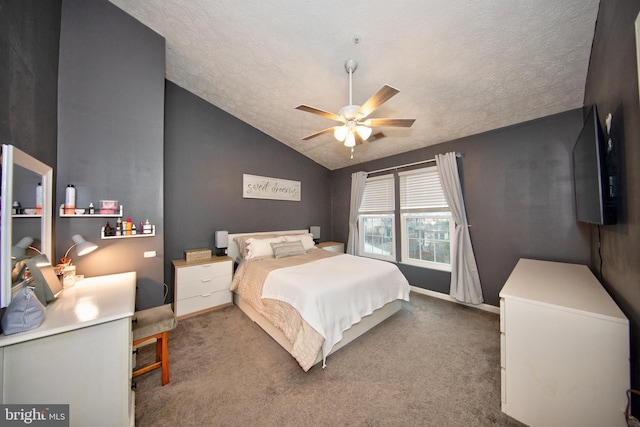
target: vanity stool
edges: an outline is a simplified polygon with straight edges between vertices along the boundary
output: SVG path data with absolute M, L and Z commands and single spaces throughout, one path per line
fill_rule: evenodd
M 135 347 L 145 341 L 156 338 L 156 362 L 141 368 L 137 369 L 132 372 L 132 378 L 161 367 L 162 369 L 162 385 L 169 383 L 168 339 L 168 332 L 177 326 L 177 321 L 169 303 L 167 304 L 135 312 L 132 322 L 133 338 L 133 346 Z

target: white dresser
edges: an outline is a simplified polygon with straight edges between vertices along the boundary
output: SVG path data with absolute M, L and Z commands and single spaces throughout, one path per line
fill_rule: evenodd
M 6 336 L 0 334 L 0 360 L 3 404 L 69 404 L 70 426 L 133 426 L 135 421 L 134 394 L 131 389 L 132 330 L 130 322 L 135 310 L 136 272 L 83 279 L 73 287 L 65 289 L 59 298 L 47 306 L 45 320 L 39 328 L 26 332 Z
M 629 346 L 629 321 L 587 267 L 583 265 L 520 259 L 500 293 L 501 366 L 502 370 L 502 411 L 529 426 L 560 427 L 580 426 L 609 427 L 626 425 L 623 413 L 626 405 L 626 392 L 630 383 Z
M 178 318 L 195 314 L 212 309 L 231 304 L 232 300 L 230 289 L 233 270 L 233 260 L 227 256 L 214 256 L 207 260 L 190 262 L 183 260 L 172 260 L 174 271 L 174 312 Z

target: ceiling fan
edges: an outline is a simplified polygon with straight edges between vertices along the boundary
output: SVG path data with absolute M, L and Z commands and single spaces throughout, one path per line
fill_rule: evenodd
M 384 103 L 400 91 L 388 85 L 382 87 L 362 105 L 354 105 L 352 101 L 352 76 L 357 67 L 357 62 L 351 58 L 345 62 L 345 68 L 349 76 L 349 105 L 345 106 L 336 114 L 305 105 L 299 105 L 296 109 L 319 115 L 343 123 L 340 125 L 325 129 L 302 138 L 302 140 L 308 140 L 327 133 L 333 132 L 335 138 L 346 146 L 352 148 L 370 137 L 372 141 L 385 136 L 379 133 L 371 137 L 372 127 L 411 127 L 416 119 L 368 118 L 368 116 Z

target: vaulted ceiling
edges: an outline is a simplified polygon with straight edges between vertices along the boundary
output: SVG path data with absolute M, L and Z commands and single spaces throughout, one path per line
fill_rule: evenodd
M 394 2 L 386 0 L 318 1 L 281 0 L 269 1 L 221 0 L 111 0 L 114 4 L 166 38 L 166 78 L 331 170 L 415 149 L 581 107 L 599 4 L 599 0 L 490 0 L 410 0 Z M 346 59 L 355 59 L 359 66 L 353 74 L 353 103 L 362 104 L 386 83 L 401 91 L 369 116 L 417 119 L 411 128 L 375 128 L 386 137 L 358 145 L 353 153 L 329 133 L 304 142 L 300 138 L 337 124 L 330 119 L 294 109 L 301 103 L 335 113 L 349 103 L 349 78 L 344 66 Z

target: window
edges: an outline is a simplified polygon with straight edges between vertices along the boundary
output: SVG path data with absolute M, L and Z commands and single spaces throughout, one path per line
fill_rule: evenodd
M 400 196 L 401 236 L 402 245 L 401 262 L 414 265 L 449 271 L 451 270 L 451 239 L 454 229 L 454 222 L 444 195 L 436 166 L 412 171 L 399 173 Z
M 395 202 L 394 179 L 393 175 L 386 175 L 378 177 L 367 179 L 361 207 L 359 211 L 360 255 L 392 261 L 396 261 L 395 250 Z
M 455 225 L 443 192 L 436 166 L 399 173 L 397 177 L 399 190 L 399 209 L 396 209 L 395 176 L 391 174 L 367 179 L 362 203 L 359 211 L 360 255 L 392 261 L 396 261 L 396 217 L 400 222 L 400 262 L 423 267 L 451 271 L 451 239 Z
M 403 243 L 402 262 L 409 264 L 450 271 L 451 242 L 450 237 L 452 233 L 453 221 L 449 213 L 407 213 L 402 215 L 402 237 Z

